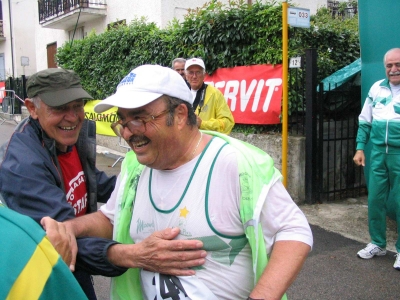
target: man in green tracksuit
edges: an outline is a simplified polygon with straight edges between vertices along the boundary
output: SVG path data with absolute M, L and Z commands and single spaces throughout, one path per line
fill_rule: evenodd
M 357 135 L 356 153 L 353 159 L 357 165 L 365 166 L 364 148 L 369 139 L 372 144 L 372 148 L 370 160 L 368 194 L 368 218 L 371 243 L 357 253 L 358 257 L 365 259 L 369 259 L 375 256 L 381 256 L 386 254 L 386 218 L 389 193 L 395 195 L 394 211 L 399 233 L 400 229 L 400 200 L 399 196 L 400 190 L 400 48 L 395 48 L 388 51 L 384 57 L 384 64 L 386 71 L 387 79 L 379 80 L 372 85 L 359 117 L 359 127 Z M 398 238 L 396 244 L 397 253 L 394 268 L 400 271 L 400 239 Z

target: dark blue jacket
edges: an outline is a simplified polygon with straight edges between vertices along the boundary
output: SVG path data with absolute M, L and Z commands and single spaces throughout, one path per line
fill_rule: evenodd
M 22 214 L 29 216 L 39 223 L 42 217 L 49 216 L 60 222 L 75 218 L 74 209 L 67 201 L 62 175 L 57 156 L 55 141 L 47 136 L 42 129 L 38 121 L 28 117 L 17 126 L 9 141 L 0 148 L 0 193 L 8 207 Z M 88 197 L 87 213 L 97 212 L 97 202 L 106 202 L 114 189 L 116 177 L 109 177 L 95 167 L 96 157 L 96 136 L 95 123 L 85 119 L 76 145 L 82 165 L 86 180 Z M 78 256 L 77 267 L 93 275 L 120 276 L 126 269 L 117 267 L 109 263 L 106 255 L 108 247 L 116 243 L 115 241 L 99 238 L 79 238 L 78 243 Z

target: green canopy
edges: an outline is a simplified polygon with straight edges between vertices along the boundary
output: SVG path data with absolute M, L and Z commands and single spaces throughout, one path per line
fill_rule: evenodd
M 324 91 L 327 91 L 332 90 L 339 87 L 345 83 L 346 83 L 352 80 L 356 80 L 358 82 L 354 82 L 354 84 L 359 85 L 361 85 L 358 79 L 361 72 L 361 58 L 359 58 L 359 59 L 332 74 L 321 81 L 322 82 L 324 87 Z

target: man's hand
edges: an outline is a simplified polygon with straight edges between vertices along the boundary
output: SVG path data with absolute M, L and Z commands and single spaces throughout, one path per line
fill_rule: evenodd
M 49 217 L 43 217 L 40 222 L 42 226 L 46 232 L 48 238 L 53 246 L 60 255 L 66 264 L 69 265 L 71 271 L 75 270 L 76 257 L 78 248 L 75 237 L 69 232 L 64 224 L 56 221 Z
M 353 156 L 353 160 L 357 166 L 365 166 L 365 155 L 363 150 L 357 150 L 354 157 Z
M 179 228 L 174 228 L 156 232 L 141 242 L 133 245 L 119 244 L 114 245 L 109 248 L 107 253 L 109 261 L 118 266 L 132 268 L 142 268 L 151 271 L 178 276 L 185 276 L 194 275 L 195 271 L 187 268 L 202 265 L 205 261 L 206 251 L 200 250 L 203 246 L 203 242 L 196 240 L 171 240 L 179 234 Z

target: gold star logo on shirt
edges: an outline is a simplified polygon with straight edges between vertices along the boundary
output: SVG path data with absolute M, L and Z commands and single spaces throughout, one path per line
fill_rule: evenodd
M 186 207 L 186 206 L 182 209 L 180 209 L 180 217 L 182 217 L 186 218 L 186 217 L 189 212 Z

